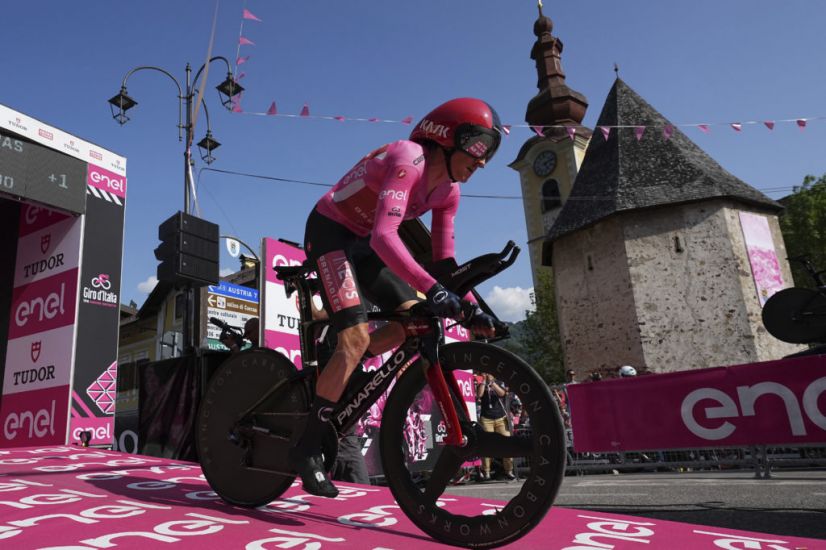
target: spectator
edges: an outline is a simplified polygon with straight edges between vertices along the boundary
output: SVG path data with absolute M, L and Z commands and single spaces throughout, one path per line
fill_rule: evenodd
M 575 377 L 575 371 L 572 369 L 568 369 L 566 373 L 566 383 L 569 384 L 573 384 L 577 383 Z
M 511 435 L 509 428 L 507 409 L 503 401 L 508 393 L 504 384 L 489 374 L 484 374 L 484 383 L 477 386 L 477 397 L 480 401 L 480 422 L 483 430 L 487 432 L 495 432 L 508 437 Z M 513 471 L 513 458 L 503 458 L 504 478 L 509 481 L 516 480 Z M 482 465 L 481 480 L 486 481 L 490 479 L 491 457 L 482 457 Z
M 256 317 L 252 317 L 246 321 L 244 328 L 244 332 L 243 337 L 247 340 L 249 340 L 253 348 L 259 347 L 259 331 L 260 333 L 259 319 Z
M 637 371 L 633 366 L 627 365 L 622 365 L 618 370 L 618 376 L 622 378 L 627 377 L 633 377 L 637 375 Z
M 602 375 L 597 371 L 591 373 L 590 377 L 590 381 L 595 382 L 601 381 L 602 379 Z

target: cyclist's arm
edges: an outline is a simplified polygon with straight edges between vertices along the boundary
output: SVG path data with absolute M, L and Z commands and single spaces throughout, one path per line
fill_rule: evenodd
M 406 212 L 413 185 L 420 175 L 414 166 L 397 165 L 389 170 L 387 180 L 380 191 L 376 209 L 374 226 L 371 234 L 370 245 L 390 270 L 399 276 L 415 289 L 424 293 L 436 283 L 435 279 L 416 262 L 402 241 L 398 233 L 399 228 Z
M 454 220 L 458 210 L 460 194 L 457 186 L 455 186 L 443 207 L 432 209 L 431 233 L 432 241 L 432 259 L 434 263 L 447 258 L 455 258 Z M 473 294 L 469 291 L 464 297 L 464 299 L 474 304 L 478 303 Z

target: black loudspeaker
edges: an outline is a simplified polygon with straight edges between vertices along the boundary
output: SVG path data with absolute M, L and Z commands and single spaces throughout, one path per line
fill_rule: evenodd
M 197 287 L 219 283 L 219 225 L 179 211 L 160 225 L 158 235 L 161 243 L 155 250 L 155 257 L 161 262 L 157 269 L 157 276 L 160 281 L 189 284 Z

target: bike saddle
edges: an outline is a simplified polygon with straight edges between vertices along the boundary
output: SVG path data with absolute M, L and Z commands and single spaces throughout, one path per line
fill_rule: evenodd
M 310 273 L 313 270 L 307 261 L 297 266 L 276 266 L 273 268 L 276 273 L 276 275 L 279 280 L 286 280 L 304 277 Z

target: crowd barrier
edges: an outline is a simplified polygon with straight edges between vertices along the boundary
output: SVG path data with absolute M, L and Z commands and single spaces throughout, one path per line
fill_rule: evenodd
M 759 430 L 752 429 L 748 444 L 726 445 L 726 438 L 720 438 L 721 445 L 673 448 L 647 445 L 642 448 L 623 448 L 614 452 L 605 450 L 611 444 L 621 446 L 623 442 L 621 431 L 604 430 L 612 437 L 603 439 L 601 449 L 588 432 L 587 451 L 577 447 L 574 427 L 592 425 L 593 419 L 588 422 L 577 422 L 569 400 L 569 388 L 565 385 L 552 386 L 551 390 L 565 423 L 567 438 L 567 473 L 579 475 L 601 472 L 722 470 L 727 469 L 752 469 L 756 478 L 769 478 L 774 468 L 817 468 L 826 466 L 826 431 L 823 420 L 826 407 L 826 355 L 715 369 L 696 374 L 654 375 L 638 379 L 627 379 L 612 386 L 593 386 L 600 391 L 599 397 L 617 393 L 625 395 L 632 384 L 644 380 L 649 394 L 658 395 L 658 377 L 664 389 L 675 382 L 685 388 L 684 393 L 705 391 L 708 401 L 695 401 L 687 407 L 685 399 L 676 403 L 683 420 L 701 418 L 696 423 L 715 419 L 707 425 L 718 429 L 725 422 L 748 416 L 757 420 L 769 418 L 773 428 L 776 419 L 783 419 L 788 433 L 779 437 L 775 428 L 773 438 L 760 439 Z M 664 415 L 651 415 L 651 410 L 628 408 L 622 422 L 636 423 L 644 413 L 660 424 Z M 607 424 L 611 424 L 614 403 L 599 403 Z M 734 407 L 727 408 L 725 389 L 739 401 Z M 704 387 L 700 390 L 692 390 L 690 377 L 696 378 Z M 581 395 L 592 384 L 603 384 L 607 382 L 579 384 L 577 390 Z M 593 396 L 590 409 L 581 406 L 582 413 L 594 415 Z M 678 426 L 666 424 L 664 430 L 675 431 Z M 737 389 L 730 392 L 722 380 Z M 669 403 L 661 405 L 661 409 L 674 408 Z M 790 383 L 794 378 L 803 391 Z M 797 394 L 802 407 L 795 408 Z M 786 380 L 787 390 L 777 381 Z M 647 439 L 649 443 L 659 440 L 655 437 Z M 779 444 L 785 438 L 788 444 Z M 750 407 L 743 404 L 750 401 Z

